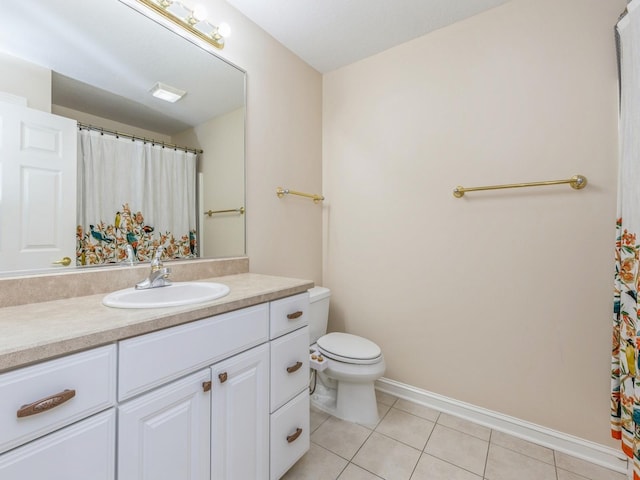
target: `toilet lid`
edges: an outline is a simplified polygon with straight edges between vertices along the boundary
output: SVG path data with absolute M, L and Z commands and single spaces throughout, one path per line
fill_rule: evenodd
M 333 332 L 323 336 L 317 340 L 317 345 L 320 351 L 327 357 L 341 362 L 359 364 L 369 364 L 376 363 L 381 356 L 381 350 L 375 343 L 362 337 L 345 333 Z

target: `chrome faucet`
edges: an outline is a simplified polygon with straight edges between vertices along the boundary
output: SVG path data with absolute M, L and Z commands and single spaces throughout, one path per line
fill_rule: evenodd
M 147 289 L 167 286 L 172 284 L 168 277 L 171 272 L 171 268 L 164 267 L 161 258 L 163 251 L 163 247 L 158 247 L 151 263 L 151 271 L 149 277 L 140 282 L 135 285 L 135 289 Z

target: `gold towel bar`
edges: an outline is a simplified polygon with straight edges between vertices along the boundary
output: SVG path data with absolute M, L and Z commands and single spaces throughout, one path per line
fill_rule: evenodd
M 276 193 L 279 198 L 283 198 L 284 195 L 289 194 L 301 196 L 305 197 L 310 198 L 315 202 L 313 203 L 318 203 L 324 200 L 324 196 L 321 195 L 305 193 L 279 187 L 278 186 Z
M 556 180 L 536 182 L 511 184 L 489 186 L 473 187 L 467 187 L 457 186 L 453 191 L 453 195 L 457 198 L 463 197 L 466 192 L 477 191 L 502 189 L 539 186 L 563 184 L 569 184 L 572 188 L 577 190 L 582 189 L 587 185 L 587 178 L 581 175 L 575 175 L 569 179 L 563 180 Z
M 218 210 L 214 211 L 212 210 L 205 211 L 204 214 L 210 217 L 215 214 L 226 213 L 238 213 L 241 215 L 245 213 L 245 207 L 241 207 L 236 209 Z

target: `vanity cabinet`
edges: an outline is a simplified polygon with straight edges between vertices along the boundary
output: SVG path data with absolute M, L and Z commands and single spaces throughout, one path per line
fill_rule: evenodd
M 117 343 L 0 374 L 0 479 L 17 480 L 54 477 L 69 480 L 248 480 L 279 479 L 309 449 L 309 367 L 308 296 L 307 292 L 122 340 Z M 22 410 L 37 414 L 18 418 Z

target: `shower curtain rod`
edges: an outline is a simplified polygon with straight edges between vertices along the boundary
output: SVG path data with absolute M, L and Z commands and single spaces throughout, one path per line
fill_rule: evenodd
M 142 141 L 145 143 L 150 143 L 153 145 L 158 145 L 164 147 L 172 148 L 175 150 L 183 150 L 186 152 L 191 152 L 197 154 L 203 154 L 203 149 L 196 149 L 178 145 L 134 135 L 113 130 L 105 129 L 105 128 L 79 122 L 77 122 L 78 128 L 96 131 L 116 136 L 117 137 L 129 138 L 129 139 Z

